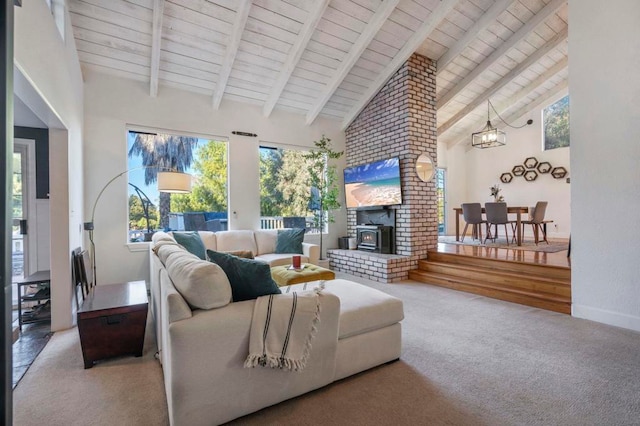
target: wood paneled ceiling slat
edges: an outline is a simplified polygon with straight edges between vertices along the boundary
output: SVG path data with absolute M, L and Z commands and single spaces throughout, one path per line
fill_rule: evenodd
M 151 60 L 150 71 L 150 96 L 153 97 L 157 96 L 158 88 L 158 82 L 160 62 L 160 57 L 162 34 L 163 27 L 162 24 L 164 16 L 164 8 L 165 0 L 154 0 L 153 7 L 152 32 Z
M 490 55 L 477 67 L 461 81 L 462 82 L 436 102 L 438 108 L 447 104 L 462 89 L 486 70 L 497 60 L 522 40 L 542 22 L 564 4 L 567 0 L 552 0 L 548 5 L 531 19 Z
M 566 36 L 568 21 L 568 0 L 241 0 L 68 0 L 68 8 L 83 72 L 100 72 L 148 83 L 153 96 L 161 85 L 213 96 L 213 105 L 227 99 L 259 105 L 267 117 L 275 108 L 306 115 L 308 123 L 318 116 L 342 119 L 343 127 L 347 126 L 385 82 L 414 51 L 437 61 L 436 94 L 440 139 L 450 144 L 467 141 L 468 133 L 485 115 L 479 106 L 488 98 L 507 115 L 531 106 L 557 88 L 566 86 L 568 56 L 567 43 L 563 40 L 549 50 L 549 42 Z M 239 5 L 250 4 L 244 25 L 239 25 Z M 372 20 L 386 7 L 385 17 L 372 28 Z

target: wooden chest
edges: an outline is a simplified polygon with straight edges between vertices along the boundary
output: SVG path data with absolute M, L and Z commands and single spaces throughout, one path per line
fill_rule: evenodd
M 118 284 L 99 285 L 94 288 L 77 313 L 77 320 L 85 368 L 91 368 L 96 360 L 126 355 L 142 356 L 148 304 L 146 285 L 144 281 L 136 281 Z

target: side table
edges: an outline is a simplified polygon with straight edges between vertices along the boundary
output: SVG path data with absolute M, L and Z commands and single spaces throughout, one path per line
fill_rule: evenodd
M 85 369 L 92 367 L 95 361 L 118 356 L 127 355 L 142 356 L 143 350 L 148 304 L 146 285 L 144 281 L 136 281 L 127 283 L 100 285 L 95 286 L 77 313 L 77 320 L 84 362 Z

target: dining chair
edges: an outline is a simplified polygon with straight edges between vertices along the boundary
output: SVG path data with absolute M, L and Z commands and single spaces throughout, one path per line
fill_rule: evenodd
M 482 236 L 481 225 L 487 223 L 482 216 L 482 207 L 480 203 L 464 203 L 461 205 L 465 224 L 461 241 L 463 242 L 469 225 L 472 225 L 473 233 L 479 237 L 480 241 L 482 241 Z
M 485 204 L 485 209 L 487 225 L 487 234 L 485 240 L 490 239 L 495 242 L 498 237 L 498 225 L 504 225 L 507 245 L 509 245 L 509 237 L 507 225 L 511 225 L 512 235 L 512 243 L 515 239 L 515 231 L 516 221 L 510 220 L 508 217 L 507 205 L 503 202 L 489 202 Z M 495 231 L 491 233 L 491 226 L 494 225 Z
M 78 295 L 78 290 L 80 290 L 80 294 L 83 302 L 95 286 L 95 281 L 93 278 L 93 273 L 90 255 L 88 250 L 82 250 L 80 247 L 72 251 L 73 259 L 73 265 L 72 276 L 73 286 L 77 308 L 79 309 L 81 305 Z
M 523 232 L 526 225 L 531 225 L 533 229 L 534 239 L 536 246 L 540 240 L 540 233 L 542 233 L 542 240 L 548 244 L 546 229 L 546 224 L 554 222 L 551 220 L 545 220 L 546 206 L 547 208 L 548 202 L 546 201 L 538 201 L 530 216 L 529 220 L 522 221 Z

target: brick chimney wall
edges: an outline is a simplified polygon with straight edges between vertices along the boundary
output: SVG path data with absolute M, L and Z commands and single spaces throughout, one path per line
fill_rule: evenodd
M 436 62 L 415 53 L 398 70 L 346 130 L 346 162 L 348 167 L 392 157 L 400 157 L 400 164 L 403 205 L 393 206 L 396 217 L 396 254 L 409 257 L 411 268 L 417 267 L 417 260 L 426 258 L 427 248 L 436 248 L 438 235 L 435 179 L 423 183 L 418 177 L 415 168 L 417 157 L 424 152 L 432 159 L 435 168 L 437 164 L 437 150 L 435 80 Z M 348 209 L 347 218 L 348 235 L 356 237 L 356 209 Z

